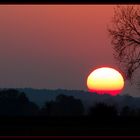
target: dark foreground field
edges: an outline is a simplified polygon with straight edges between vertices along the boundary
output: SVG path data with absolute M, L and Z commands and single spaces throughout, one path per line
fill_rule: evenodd
M 140 136 L 140 119 L 138 118 L 125 118 L 103 119 L 103 115 L 101 118 L 80 117 L 61 117 L 57 118 L 53 117 L 54 118 L 42 117 L 1 117 L 0 120 L 0 135 L 3 136 L 31 136 L 109 136 L 107 135 L 112 136 L 118 135 L 123 136 L 127 135 L 128 136 Z

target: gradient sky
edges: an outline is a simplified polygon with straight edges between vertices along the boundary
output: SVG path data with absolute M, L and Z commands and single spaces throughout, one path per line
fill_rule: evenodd
M 111 24 L 111 19 L 113 15 L 113 8 L 117 5 L 78 5 L 38 5 L 31 6 L 23 5 L 18 5 L 14 6 L 10 5 L 2 6 L 1 4 L 0 9 L 0 87 L 24 87 L 41 88 L 58 89 L 56 88 L 72 89 L 87 90 L 86 84 L 86 80 L 88 75 L 95 67 L 106 66 L 117 68 L 116 62 L 113 57 L 113 50 L 111 46 L 111 39 L 107 31 L 107 26 Z M 129 93 L 130 91 L 134 91 L 134 87 L 130 89 L 126 84 L 124 92 Z

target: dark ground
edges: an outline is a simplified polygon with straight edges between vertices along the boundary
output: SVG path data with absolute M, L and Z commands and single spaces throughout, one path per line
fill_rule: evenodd
M 0 117 L 0 135 L 3 136 L 54 136 L 117 136 L 140 136 L 140 119 L 138 118 L 123 118 L 103 119 L 103 115 L 102 118 L 79 117 L 50 117 L 52 118 L 44 117 Z

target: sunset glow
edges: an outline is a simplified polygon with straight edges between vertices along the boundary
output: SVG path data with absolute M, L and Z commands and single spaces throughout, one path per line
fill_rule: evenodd
M 121 74 L 116 70 L 112 68 L 106 67 L 101 67 L 103 68 L 99 68 L 95 70 L 88 76 L 87 81 L 87 86 L 90 92 L 95 92 L 99 94 L 109 94 L 113 96 L 114 96 L 120 93 L 124 86 L 124 80 Z

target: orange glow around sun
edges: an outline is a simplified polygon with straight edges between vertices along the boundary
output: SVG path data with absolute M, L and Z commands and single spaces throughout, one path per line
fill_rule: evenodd
M 87 86 L 90 92 L 95 92 L 99 94 L 109 94 L 113 96 L 114 96 L 120 93 L 124 86 L 124 80 L 121 74 L 116 70 L 112 68 L 107 67 L 103 67 L 101 68 L 96 69 L 92 72 L 91 72 L 87 79 Z

